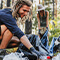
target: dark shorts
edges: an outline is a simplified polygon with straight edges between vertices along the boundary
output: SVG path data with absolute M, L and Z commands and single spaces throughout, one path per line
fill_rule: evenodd
M 0 37 L 1 35 L 1 24 L 0 26 Z

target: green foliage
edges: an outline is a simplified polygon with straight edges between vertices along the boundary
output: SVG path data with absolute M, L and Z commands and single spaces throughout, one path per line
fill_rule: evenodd
M 57 20 L 60 20 L 60 17 L 57 17 Z
M 35 10 L 33 10 L 33 18 L 35 18 L 33 19 L 34 20 L 34 23 L 33 24 L 34 27 L 31 27 L 36 29 L 38 24 L 38 21 L 37 21 L 37 15 L 36 15 L 37 14 Z M 35 19 L 35 20 L 34 20 Z
M 60 34 L 60 29 L 56 28 L 55 29 L 50 31 L 52 36 L 54 37 L 58 37 Z
M 58 37 L 60 34 L 60 23 L 59 23 L 58 23 L 56 27 L 54 27 L 54 24 L 52 28 L 54 29 L 50 30 L 51 36 L 49 36 L 50 43 L 53 37 Z M 58 22 L 59 22 L 59 20 L 59 18 L 55 18 L 55 21 Z
M 49 35 L 49 42 L 51 42 L 53 37 L 58 37 L 60 34 L 60 29 L 58 28 L 56 28 L 50 31 L 51 35 L 50 37 Z
M 49 11 L 49 16 L 49 20 L 52 19 L 52 11 L 50 11 L 52 9 L 48 7 L 48 8 L 45 9 L 48 11 Z
M 45 5 L 47 5 L 48 6 L 46 10 L 50 11 L 49 12 L 49 20 L 52 20 L 53 16 L 52 15 L 53 10 L 52 12 L 51 4 L 53 4 L 53 1 L 49 0 L 45 0 Z M 54 1 L 54 3 L 55 3 L 55 2 Z
M 12 52 L 16 52 L 18 48 L 19 47 L 15 47 L 15 48 L 6 49 L 6 51 L 8 54 Z

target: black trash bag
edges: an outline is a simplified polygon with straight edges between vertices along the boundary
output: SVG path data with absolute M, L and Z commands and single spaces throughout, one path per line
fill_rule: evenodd
M 0 49 L 0 60 L 3 60 L 4 56 L 9 54 L 6 52 L 6 49 Z
M 60 36 L 57 38 L 56 39 L 54 43 L 53 51 L 54 53 L 58 51 L 60 51 Z
M 32 54 L 25 46 L 21 43 L 18 48 L 17 52 L 21 52 L 21 50 L 24 54 L 24 56 L 26 56 L 30 59 L 28 60 L 33 59 L 34 59 L 34 60 L 38 58 Z M 39 36 L 32 34 L 33 35 L 30 34 L 25 36 L 29 37 L 28 38 L 30 42 L 35 48 L 35 49 L 39 51 L 38 47 L 36 45 L 36 38 Z M 32 57 L 33 57 L 33 58 L 32 59 Z
M 48 54 L 47 48 L 46 50 L 42 43 L 38 43 L 40 42 L 40 40 L 38 35 L 30 34 L 31 35 L 26 35 L 28 38 L 30 42 L 34 47 L 35 49 L 39 51 L 39 48 L 42 48 L 43 50 L 47 51 Z M 32 59 L 36 60 L 38 58 L 32 54 L 25 46 L 21 43 L 18 48 L 17 52 L 21 52 L 21 50 L 24 54 L 26 56 L 30 59 L 28 60 L 34 60 Z M 39 46 L 40 46 L 41 47 L 39 47 Z

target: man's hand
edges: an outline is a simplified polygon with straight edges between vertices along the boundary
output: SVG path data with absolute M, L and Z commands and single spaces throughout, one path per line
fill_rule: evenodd
M 48 30 L 48 27 L 46 27 L 46 30 Z
M 37 57 L 38 58 L 40 58 L 42 56 L 46 56 L 46 54 L 42 52 L 37 51 L 34 47 L 31 47 L 30 49 L 31 53 Z
M 38 59 L 40 57 L 40 53 L 33 47 L 30 48 L 31 53 L 37 57 Z

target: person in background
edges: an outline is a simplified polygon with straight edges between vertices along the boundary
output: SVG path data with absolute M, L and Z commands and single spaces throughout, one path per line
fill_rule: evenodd
M 38 8 L 36 11 L 38 11 L 37 15 L 38 25 L 38 29 L 39 29 L 38 33 L 40 37 L 41 39 L 42 37 L 45 32 L 47 28 L 48 31 L 48 26 L 49 16 L 49 12 L 44 9 L 47 8 L 42 5 L 40 4 L 39 3 Z
M 10 40 L 13 36 L 13 35 L 17 37 L 18 37 L 18 38 L 20 41 L 22 43 L 30 50 L 33 55 L 34 53 L 34 55 L 39 57 L 40 55 L 40 54 L 32 45 L 29 41 L 25 34 L 21 31 L 19 27 L 18 27 L 16 22 L 19 17 L 22 19 L 25 15 L 26 17 L 29 12 L 31 8 L 32 3 L 30 2 L 32 1 L 26 0 L 19 0 L 14 3 L 16 4 L 14 4 L 12 9 L 7 8 L 0 10 L 0 41 L 1 39 L 0 49 L 5 49 L 10 41 Z

